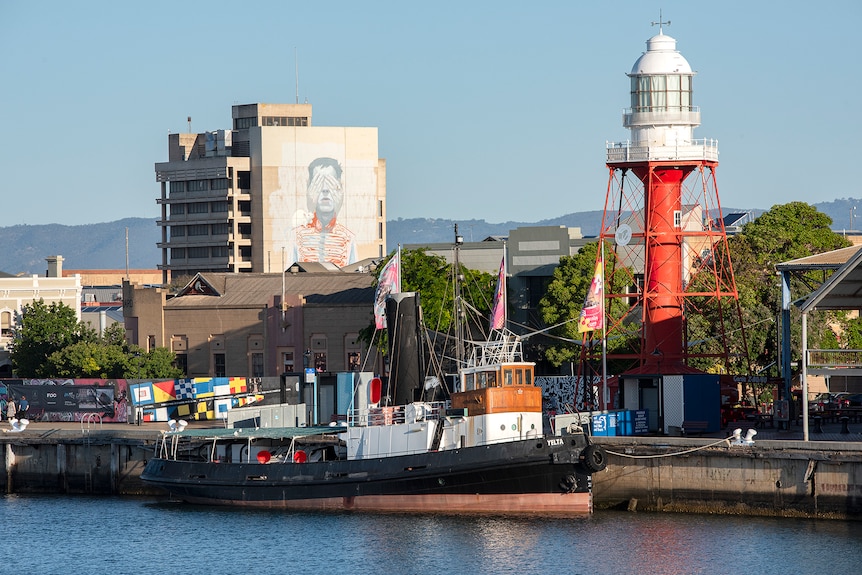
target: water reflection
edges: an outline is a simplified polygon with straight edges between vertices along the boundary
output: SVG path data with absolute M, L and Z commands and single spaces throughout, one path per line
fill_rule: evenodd
M 0 522 L 16 550 L 15 573 L 67 573 L 73 570 L 95 575 L 158 571 L 181 571 L 219 575 L 235 573 L 313 575 L 333 573 L 366 574 L 548 574 L 552 575 L 655 574 L 800 575 L 804 574 L 857 575 L 862 564 L 862 530 L 859 523 L 847 522 L 614 512 L 600 512 L 586 518 L 455 516 L 407 514 L 295 513 L 238 510 L 115 498 L 0 496 Z

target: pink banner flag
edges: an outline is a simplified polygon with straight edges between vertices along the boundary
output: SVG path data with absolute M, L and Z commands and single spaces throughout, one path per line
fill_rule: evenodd
M 401 291 L 400 280 L 400 250 L 387 263 L 381 271 L 375 296 L 374 312 L 376 329 L 383 329 L 387 327 L 385 311 L 386 300 L 390 293 L 398 293 Z
M 602 303 L 603 295 L 603 261 L 600 259 L 596 264 L 595 271 L 579 318 L 578 329 L 579 332 L 584 332 L 602 329 L 603 325 L 603 307 Z
M 506 304 L 505 299 L 505 257 L 501 262 L 498 277 L 497 287 L 496 287 L 493 305 L 490 318 L 490 330 L 499 330 L 505 328 L 505 308 Z

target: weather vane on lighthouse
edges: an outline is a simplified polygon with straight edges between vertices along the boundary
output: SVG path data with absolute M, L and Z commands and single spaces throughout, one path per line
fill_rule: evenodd
M 660 26 L 660 34 L 663 33 L 663 25 L 671 25 L 671 21 L 669 20 L 665 22 L 662 17 L 662 12 L 660 8 L 660 18 L 658 22 L 655 21 L 651 22 L 652 27 L 653 26 L 658 25 Z

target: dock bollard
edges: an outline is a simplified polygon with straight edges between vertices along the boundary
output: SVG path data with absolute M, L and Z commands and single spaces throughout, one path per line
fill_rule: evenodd
M 816 433 L 823 433 L 822 424 L 822 417 L 820 416 L 816 416 L 813 418 L 814 424 L 814 430 L 812 430 Z
M 849 417 L 847 416 L 842 416 L 840 419 L 841 424 L 841 428 L 840 433 L 843 434 L 848 434 L 850 433 L 848 425 L 849 425 Z

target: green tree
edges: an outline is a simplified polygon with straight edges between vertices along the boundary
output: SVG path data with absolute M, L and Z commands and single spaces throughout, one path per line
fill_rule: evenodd
M 125 377 L 127 356 L 119 346 L 106 344 L 102 341 L 83 341 L 75 343 L 53 353 L 49 356 L 46 365 L 53 377 L 74 378 L 87 378 L 110 379 Z
M 16 323 L 12 330 L 12 340 L 9 347 L 13 370 L 19 378 L 43 378 L 53 376 L 47 360 L 54 353 L 79 342 L 95 341 L 96 337 L 95 332 L 77 318 L 74 310 L 65 304 L 58 302 L 46 303 L 42 299 L 24 305 L 16 317 Z
M 441 332 L 448 332 L 453 328 L 454 308 L 454 280 L 453 267 L 444 257 L 426 253 L 425 248 L 414 250 L 401 250 L 401 292 L 419 292 L 424 324 L 430 329 Z M 474 329 L 480 327 L 483 321 L 487 323 L 493 301 L 497 278 L 495 274 L 468 269 L 462 265 L 461 269 L 463 298 L 468 302 L 473 313 L 470 322 Z M 360 332 L 360 338 L 368 343 L 375 335 L 375 327 L 373 323 Z M 386 351 L 387 340 L 384 332 L 376 338 L 378 349 Z M 394 252 L 378 265 L 378 269 L 382 269 L 394 255 Z
M 555 366 L 578 360 L 583 342 L 597 344 L 603 335 L 601 330 L 585 334 L 578 331 L 578 319 L 583 308 L 587 293 L 594 275 L 597 257 L 598 241 L 584 245 L 574 256 L 562 256 L 538 308 L 543 322 L 548 326 L 555 326 L 549 334 L 558 341 L 546 347 L 544 351 L 545 358 Z M 631 345 L 631 338 L 637 336 L 636 331 L 626 335 L 625 326 L 620 322 L 629 309 L 621 299 L 606 300 L 608 315 L 618 328 L 616 337 L 608 341 L 609 351 L 621 350 Z M 607 293 L 625 293 L 626 278 L 632 275 L 617 267 L 617 261 L 612 251 L 605 252 L 605 277 Z
M 747 373 L 749 361 L 754 372 L 763 371 L 778 358 L 781 290 L 775 268 L 776 264 L 848 246 L 847 240 L 830 229 L 833 220 L 802 201 L 786 204 L 773 206 L 771 210 L 744 226 L 741 233 L 728 239 L 728 248 L 730 252 L 748 348 L 748 358 L 744 358 L 741 333 L 730 334 L 732 343 L 730 369 L 736 373 Z M 706 336 L 721 332 L 723 319 L 716 308 L 703 308 L 701 315 L 688 314 L 689 331 Z M 830 312 L 809 316 L 809 343 L 813 348 L 836 339 L 829 325 L 837 317 Z M 825 279 L 820 272 L 811 272 L 791 278 L 791 300 L 808 294 Z M 800 353 L 801 323 L 798 310 L 791 310 L 792 354 L 797 359 Z
M 841 335 L 840 342 L 836 342 L 836 348 L 849 349 L 862 349 L 862 317 L 845 317 L 841 323 Z
M 176 356 L 171 350 L 165 347 L 157 347 L 147 352 L 144 356 L 143 365 L 138 368 L 134 365 L 129 367 L 127 371 L 126 378 L 175 378 L 186 376 L 175 364 Z
M 123 326 L 119 324 L 110 325 L 101 337 L 85 323 L 78 321 L 74 310 L 65 304 L 53 302 L 49 305 L 41 300 L 23 306 L 14 328 L 10 353 L 16 375 L 25 378 L 49 378 L 53 377 L 114 379 L 123 378 L 179 377 L 183 375 L 178 368 L 173 366 L 174 354 L 166 348 L 156 348 L 148 352 L 126 342 Z
M 174 366 L 175 354 L 166 348 L 155 348 L 148 352 L 136 345 L 128 344 L 125 339 L 124 328 L 119 324 L 114 324 L 106 329 L 103 335 L 94 342 L 80 342 L 69 346 L 52 354 L 47 360 L 52 372 L 58 377 L 68 377 L 114 379 L 175 378 L 183 375 L 179 368 Z

